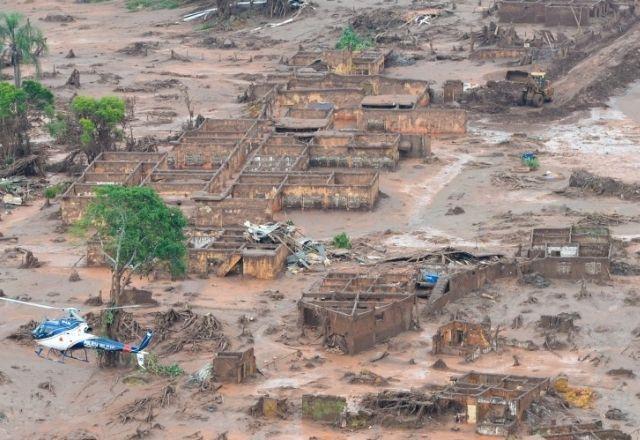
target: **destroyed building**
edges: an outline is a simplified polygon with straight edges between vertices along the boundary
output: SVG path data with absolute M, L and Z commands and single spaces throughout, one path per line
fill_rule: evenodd
M 197 129 L 186 132 L 169 153 L 137 153 L 105 152 L 89 165 L 83 174 L 62 196 L 62 217 L 65 224 L 77 220 L 92 197 L 93 187 L 102 184 L 147 185 L 155 189 L 169 203 L 177 203 L 184 209 L 195 201 L 195 224 L 200 227 L 236 226 L 247 220 L 257 222 L 269 220 L 273 213 L 285 208 L 356 209 L 373 209 L 378 197 L 378 168 L 394 169 L 400 157 L 422 157 L 430 153 L 430 136 L 466 132 L 466 112 L 459 109 L 431 108 L 428 82 L 388 78 L 378 75 L 383 65 L 384 55 L 362 55 L 376 65 L 349 76 L 321 72 L 312 75 L 268 76 L 263 83 L 252 86 L 247 93 L 248 99 L 263 108 L 258 119 L 207 119 Z M 333 167 L 347 168 L 347 171 L 333 171 Z M 350 53 L 356 64 L 361 59 Z M 299 63 L 307 59 L 300 54 Z
M 440 310 L 448 304 L 458 300 L 469 293 L 497 280 L 516 276 L 518 269 L 518 264 L 514 261 L 506 260 L 503 256 L 494 254 L 486 255 L 473 255 L 466 252 L 454 251 L 446 253 L 447 263 L 440 265 L 429 264 L 423 271 L 423 277 L 429 277 L 433 273 L 437 273 L 434 283 L 419 283 L 422 287 L 422 291 L 418 291 L 421 296 L 426 296 L 428 300 L 424 310 L 428 313 Z
M 416 298 L 412 290 L 415 281 L 405 273 L 396 274 L 392 273 L 377 274 L 347 273 L 331 272 L 305 292 L 298 304 L 299 312 L 299 323 L 302 328 L 314 328 L 321 333 L 327 345 L 340 348 L 344 353 L 353 354 L 366 350 L 383 341 L 413 327 L 417 323 Z
M 204 276 L 213 273 L 221 277 L 233 272 L 261 279 L 272 279 L 276 277 L 283 267 L 289 252 L 286 246 L 281 243 L 263 243 L 247 240 L 245 236 L 245 228 L 239 227 L 226 227 L 219 229 L 205 229 L 195 228 L 188 242 L 188 272 Z
M 253 347 L 246 350 L 238 352 L 223 351 L 216 354 L 212 362 L 213 375 L 217 381 L 221 382 L 242 383 L 246 379 L 257 374 L 256 360 Z
M 583 227 L 573 226 L 568 228 L 541 228 L 533 229 L 529 248 L 523 251 L 525 256 L 530 260 L 522 265 L 523 273 L 530 273 L 535 272 L 549 278 L 560 278 L 576 280 L 585 279 L 608 279 L 610 274 L 611 240 L 609 229 L 605 227 Z
M 193 228 L 188 242 L 189 272 L 203 276 L 213 273 L 221 277 L 232 273 L 250 276 L 260 279 L 275 279 L 286 263 L 295 264 L 309 269 L 312 260 L 325 263 L 326 251 L 321 243 L 301 235 L 295 226 L 282 223 L 272 223 L 257 225 L 247 221 L 242 227 L 229 226 L 220 229 L 212 228 Z
M 434 355 L 441 354 L 446 354 L 462 356 L 469 360 L 474 360 L 482 354 L 491 351 L 493 347 L 490 331 L 487 327 L 481 324 L 459 321 L 456 320 L 439 327 L 432 339 L 432 352 Z
M 587 26 L 599 18 L 604 17 L 612 11 L 611 3 L 605 0 L 539 0 L 535 1 L 523 0 L 503 0 L 499 2 L 498 15 L 501 22 L 510 23 L 526 23 L 543 24 L 547 26 Z
M 133 186 L 142 185 L 144 180 L 155 170 L 163 167 L 166 163 L 166 155 L 161 153 L 119 152 L 102 152 L 91 162 L 78 179 L 70 185 L 61 198 L 61 213 L 62 221 L 66 224 L 70 224 L 80 219 L 89 203 L 93 200 L 95 188 L 101 185 L 114 185 Z
M 376 75 L 382 72 L 388 52 L 382 52 L 373 50 L 361 51 L 327 50 L 300 50 L 289 59 L 288 64 L 293 67 L 302 68 L 311 66 L 315 70 L 321 71 L 324 70 L 339 74 L 348 75 Z
M 401 157 L 424 157 L 430 154 L 430 138 L 442 134 L 462 134 L 466 132 L 466 111 L 459 109 L 430 106 L 431 92 L 427 81 L 394 79 L 382 76 L 385 54 L 378 52 L 324 52 L 310 54 L 303 51 L 292 58 L 292 72 L 267 75 L 262 82 L 252 85 L 245 95 L 250 113 L 255 113 L 257 118 L 235 119 L 206 119 L 197 128 L 185 132 L 167 153 L 104 152 L 96 158 L 62 196 L 62 220 L 66 225 L 78 220 L 93 197 L 96 186 L 106 184 L 151 186 L 167 203 L 178 205 L 190 218 L 194 227 L 189 234 L 189 271 L 200 275 L 236 273 L 268 279 L 276 277 L 292 249 L 279 243 L 252 243 L 242 239 L 241 226 L 247 221 L 259 224 L 272 221 L 274 214 L 286 209 L 321 209 L 374 210 L 379 197 L 380 170 L 395 170 Z M 103 264 L 96 250 L 89 247 L 88 264 Z M 316 65 L 319 60 L 330 67 L 327 71 L 301 68 Z
M 483 435 L 507 436 L 516 432 L 525 415 L 526 411 L 532 403 L 540 399 L 549 390 L 550 382 L 548 378 L 540 378 L 520 376 L 471 372 L 454 380 L 454 383 L 437 394 L 440 400 L 455 402 L 463 408 L 467 423 L 474 423 L 476 427 L 476 432 Z

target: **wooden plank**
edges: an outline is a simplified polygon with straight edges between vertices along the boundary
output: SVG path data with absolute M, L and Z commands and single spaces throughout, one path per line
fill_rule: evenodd
M 217 272 L 217 276 L 222 277 L 226 276 L 239 262 L 242 257 L 241 254 L 232 254 L 218 267 Z

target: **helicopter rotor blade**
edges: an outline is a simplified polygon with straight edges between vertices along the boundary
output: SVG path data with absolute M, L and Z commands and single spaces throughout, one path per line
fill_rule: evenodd
M 138 308 L 149 307 L 149 305 L 126 305 L 122 306 L 112 306 L 102 307 L 95 309 L 91 309 L 95 311 L 102 310 L 110 310 L 121 309 L 134 308 Z
M 56 310 L 64 310 L 64 308 L 51 306 L 47 305 L 30 302 L 13 299 L 10 298 L 0 297 L 0 300 L 6 301 L 8 302 L 20 304 L 34 307 L 47 309 Z

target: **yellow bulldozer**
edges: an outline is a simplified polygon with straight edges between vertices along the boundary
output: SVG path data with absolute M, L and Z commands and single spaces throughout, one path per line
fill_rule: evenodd
M 551 102 L 553 95 L 553 89 L 550 82 L 546 78 L 546 72 L 530 72 L 518 70 L 511 70 L 506 72 L 506 80 L 511 82 L 522 83 L 524 86 L 521 97 L 521 104 L 537 107 L 541 107 L 546 102 Z

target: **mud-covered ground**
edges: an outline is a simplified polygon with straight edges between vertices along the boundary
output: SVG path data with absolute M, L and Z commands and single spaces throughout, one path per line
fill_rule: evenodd
M 136 320 L 148 322 L 151 313 L 188 304 L 199 314 L 212 313 L 220 322 L 233 350 L 254 346 L 261 374 L 247 383 L 202 391 L 186 387 L 186 376 L 173 380 L 136 372 L 135 368 L 99 369 L 93 356 L 88 364 L 69 360 L 62 364 L 36 358 L 31 345 L 4 339 L 24 323 L 46 316 L 38 310 L 0 304 L 0 397 L 0 438 L 190 438 L 269 439 L 477 438 L 472 425 L 458 425 L 445 418 L 418 430 L 375 426 L 353 433 L 305 421 L 300 418 L 300 397 L 313 392 L 343 395 L 351 401 L 382 388 L 345 383 L 343 374 L 368 369 L 391 380 L 389 388 L 410 389 L 447 384 L 449 377 L 471 370 L 541 376 L 567 375 L 573 385 L 591 387 L 598 395 L 592 408 L 569 412 L 581 420 L 601 419 L 611 407 L 626 412 L 626 421 L 606 421 L 628 432 L 635 432 L 640 424 L 639 380 L 605 374 L 616 367 L 637 371 L 640 279 L 635 276 L 615 276 L 605 284 L 587 283 L 587 297 L 578 299 L 580 284 L 552 280 L 546 289 L 504 280 L 451 305 L 438 317 L 421 316 L 421 330 L 404 333 L 373 349 L 352 357 L 339 354 L 302 335 L 297 327 L 297 299 L 322 273 L 285 273 L 274 281 L 262 281 L 238 277 L 170 280 L 134 279 L 134 286 L 152 291 L 158 307 L 132 311 Z M 565 191 L 572 170 L 578 168 L 632 182 L 640 181 L 636 159 L 640 130 L 637 84 L 596 108 L 574 112 L 548 123 L 532 117 L 538 110 L 510 108 L 509 118 L 472 112 L 467 136 L 434 140 L 431 147 L 437 159 L 427 163 L 417 160 L 402 161 L 398 171 L 381 173 L 380 188 L 384 194 L 374 212 L 343 212 L 291 211 L 280 213 L 317 239 L 329 239 L 342 230 L 392 255 L 452 245 L 475 252 L 500 252 L 513 256 L 519 244 L 526 244 L 532 227 L 563 226 L 595 219 L 609 225 L 616 240 L 616 258 L 639 266 L 640 206 L 636 202 Z M 180 20 L 189 9 L 128 12 L 122 2 L 76 3 L 69 1 L 0 1 L 0 9 L 20 10 L 37 22 L 48 38 L 50 53 L 42 59 L 45 72 L 59 72 L 44 79 L 64 100 L 76 93 L 98 96 L 113 93 L 135 99 L 134 134 L 164 137 L 179 130 L 188 115 L 183 96 L 185 85 L 198 113 L 211 117 L 238 117 L 245 109 L 236 99 L 251 76 L 277 69 L 282 58 L 292 55 L 299 46 L 333 45 L 342 27 L 352 18 L 373 11 L 375 17 L 392 15 L 374 10 L 396 10 L 411 5 L 407 0 L 391 3 L 320 0 L 308 7 L 289 24 L 252 31 L 270 20 L 253 17 L 223 32 Z M 17 243 L 0 240 L 0 287 L 6 295 L 62 307 L 81 306 L 90 295 L 109 291 L 109 272 L 83 267 L 84 242 L 60 227 L 56 204 L 46 209 L 40 199 L 27 205 L 1 214 L 0 231 L 4 237 L 17 236 Z M 431 57 L 429 38 L 438 54 L 453 54 L 452 45 L 469 46 L 459 35 L 488 22 L 478 11 L 477 1 L 458 1 L 453 13 L 404 30 L 414 38 L 401 51 L 425 55 L 414 63 L 387 69 L 391 76 L 432 80 L 436 86 L 453 77 L 474 84 L 501 77 L 509 65 L 503 62 L 438 59 Z M 571 336 L 558 334 L 565 347 L 551 351 L 510 348 L 485 355 L 470 365 L 452 356 L 442 357 L 450 370 L 431 369 L 437 358 L 430 353 L 432 335 L 453 313 L 478 322 L 488 316 L 504 337 L 543 343 L 536 322 L 541 314 L 578 312 L 577 329 Z M 556 107 L 569 103 L 604 72 L 615 72 L 637 39 L 638 25 L 633 25 L 622 37 L 609 41 L 574 68 L 576 74 L 558 80 Z M 248 416 L 248 408 L 263 394 L 287 398 L 295 405 L 287 420 L 267 420 Z M 166 354 L 153 344 L 164 364 L 178 363 L 188 374 L 196 371 L 212 358 L 212 351 L 188 351 Z M 34 269 L 19 269 L 20 257 L 10 250 L 18 245 L 31 250 L 44 265 Z M 520 153 L 537 150 L 541 166 L 536 172 L 522 172 Z M 151 396 L 151 413 L 147 406 L 131 421 L 121 416 L 130 403 Z M 62 86 L 74 68 L 81 72 L 81 89 L 69 89 Z M 41 21 L 47 14 L 72 14 L 74 21 L 67 23 Z M 170 383 L 175 392 L 161 404 L 157 398 Z M 146 49 L 120 52 L 136 42 L 145 42 Z M 76 264 L 81 281 L 68 281 Z M 513 330 L 511 323 L 520 314 L 523 326 Z M 170 60 L 172 50 L 191 61 Z M 456 206 L 465 211 L 459 215 L 445 215 Z M 605 93 L 597 90 L 588 96 L 608 96 L 615 87 Z M 389 355 L 375 363 L 370 361 L 386 350 Z M 349 263 L 334 262 L 330 268 L 349 267 Z M 227 38 L 235 47 L 219 48 Z M 64 58 L 72 48 L 77 58 Z M 381 26 L 360 20 L 361 26 Z M 626 72 L 623 86 L 632 79 Z

